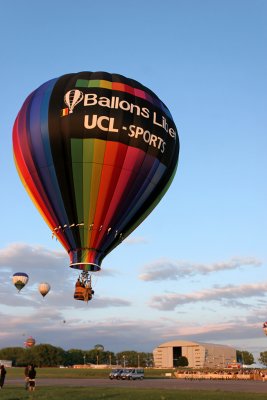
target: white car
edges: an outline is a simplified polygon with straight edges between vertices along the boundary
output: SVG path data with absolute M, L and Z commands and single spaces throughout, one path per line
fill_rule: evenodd
M 132 369 L 133 368 L 126 368 L 126 369 L 124 368 L 120 376 L 120 379 L 125 380 L 129 378 L 127 378 L 130 373 L 131 373 Z
M 112 370 L 109 375 L 109 379 L 120 379 L 121 377 L 122 372 L 123 374 L 123 369 L 112 369 Z
M 124 370 L 120 377 L 121 379 L 134 380 L 138 379 L 142 380 L 144 377 L 144 369 L 140 368 L 136 368 L 132 369 Z

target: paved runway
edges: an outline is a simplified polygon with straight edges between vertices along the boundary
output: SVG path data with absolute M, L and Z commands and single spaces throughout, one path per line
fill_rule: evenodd
M 210 380 L 194 381 L 178 379 L 148 379 L 132 381 L 101 379 L 36 379 L 36 386 L 57 386 L 72 387 L 76 386 L 83 387 L 103 387 L 101 388 L 109 387 L 142 388 L 167 389 L 174 390 L 202 390 L 239 392 L 262 393 L 267 393 L 267 382 L 257 381 L 222 381 Z M 5 385 L 10 386 L 24 386 L 24 379 L 6 379 Z

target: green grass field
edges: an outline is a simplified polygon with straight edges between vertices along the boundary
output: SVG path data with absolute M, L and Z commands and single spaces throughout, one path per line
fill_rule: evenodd
M 38 378 L 76 379 L 87 378 L 107 378 L 111 369 L 78 369 L 68 368 L 64 369 L 56 368 L 37 368 L 37 387 L 35 392 L 28 392 L 22 387 L 16 384 L 12 386 L 8 383 L 0 392 L 0 400 L 63 400 L 97 400 L 101 399 L 108 400 L 267 400 L 267 394 L 243 393 L 238 393 L 224 392 L 220 390 L 213 391 L 167 390 L 156 389 L 110 388 L 88 387 L 70 387 L 66 388 L 58 386 L 44 387 L 38 386 Z M 24 379 L 24 368 L 7 368 L 6 384 L 11 379 Z M 145 377 L 152 379 L 165 378 L 165 374 L 169 372 L 173 372 L 173 370 L 165 370 L 145 369 Z
M 60 368 L 37 368 L 37 378 L 70 378 L 68 379 L 75 378 L 107 378 L 110 372 L 110 369 L 88 369 Z M 165 373 L 172 372 L 174 370 L 150 369 L 145 369 L 145 377 L 150 378 L 161 378 L 165 377 Z M 24 374 L 24 368 L 19 368 L 7 368 L 7 379 L 23 378 Z
M 266 400 L 267 394 L 235 393 L 218 391 L 214 392 L 206 391 L 156 390 L 152 389 L 134 389 L 110 388 L 92 388 L 88 387 L 84 388 L 78 387 L 67 388 L 55 387 L 37 387 L 35 392 L 28 392 L 21 388 L 6 387 L 1 391 L 0 396 L 1 400 L 86 400 L 157 400 Z

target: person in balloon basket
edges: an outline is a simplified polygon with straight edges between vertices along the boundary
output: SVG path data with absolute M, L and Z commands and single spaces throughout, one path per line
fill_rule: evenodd
M 28 376 L 29 378 L 29 387 L 28 385 L 29 391 L 34 391 L 35 389 L 35 383 L 36 371 L 33 364 L 31 364 L 29 368 Z
M 6 374 L 6 370 L 4 366 L 5 365 L 1 365 L 0 370 L 0 389 L 2 389 L 4 384 Z

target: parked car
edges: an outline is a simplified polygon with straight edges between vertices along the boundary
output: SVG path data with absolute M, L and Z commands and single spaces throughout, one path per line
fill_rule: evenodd
M 109 379 L 120 379 L 121 375 L 123 371 L 123 369 L 112 369 L 112 370 L 109 375 Z
M 121 375 L 121 379 L 134 380 L 138 379 L 142 380 L 144 377 L 144 369 L 140 368 L 136 368 L 132 369 L 124 370 Z
M 128 375 L 131 373 L 132 369 L 130 368 L 126 368 L 125 370 L 124 368 L 120 376 L 120 379 L 124 380 L 128 379 Z

